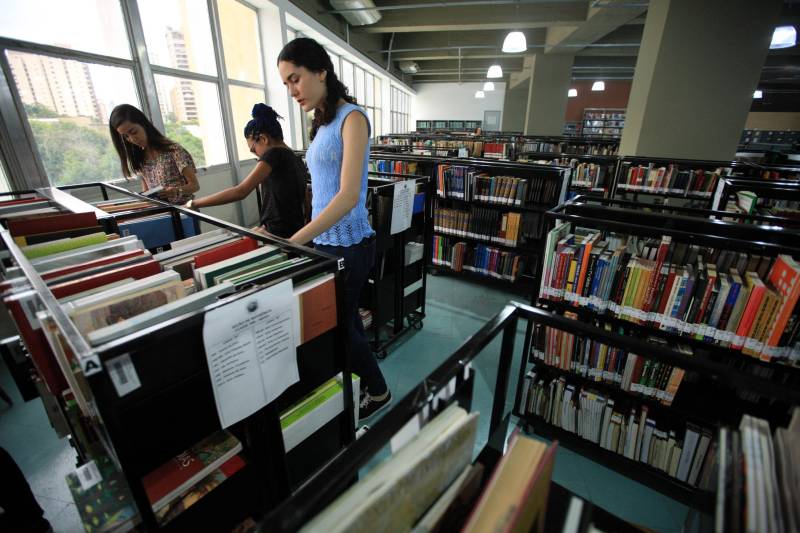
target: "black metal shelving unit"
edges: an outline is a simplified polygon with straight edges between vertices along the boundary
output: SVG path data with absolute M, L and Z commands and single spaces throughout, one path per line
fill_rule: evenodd
M 780 226 L 785 227 L 800 227 L 800 218 L 793 218 L 768 215 L 759 212 L 761 208 L 767 207 L 771 203 L 777 201 L 794 202 L 795 207 L 800 201 L 800 181 L 772 181 L 760 179 L 748 178 L 729 177 L 721 180 L 719 185 L 717 194 L 715 195 L 713 208 L 722 212 L 728 204 L 729 200 L 734 199 L 738 191 L 749 191 L 755 193 L 758 199 L 757 210 L 753 215 L 746 217 L 744 221 L 756 224 Z
M 312 261 L 287 271 L 265 276 L 199 311 L 177 317 L 95 347 L 89 345 L 7 231 L 0 229 L 0 236 L 13 261 L 20 269 L 71 350 L 82 373 L 76 377 L 85 380 L 94 421 L 95 436 L 128 484 L 144 528 L 149 531 L 179 531 L 209 529 L 230 529 L 246 516 L 259 515 L 276 505 L 328 458 L 320 452 L 323 441 L 335 440 L 333 454 L 355 440 L 355 428 L 351 377 L 342 328 L 336 327 L 297 348 L 297 357 L 300 380 L 264 408 L 228 428 L 242 442 L 246 465 L 229 480 L 163 527 L 159 527 L 143 486 L 142 477 L 220 428 L 203 341 L 204 314 L 288 280 L 301 281 L 326 273 L 334 273 L 337 298 L 338 325 L 344 323 L 342 310 L 343 288 L 338 259 L 280 239 L 267 237 L 203 214 L 155 200 L 149 200 L 160 207 L 259 241 L 279 246 L 291 256 L 307 256 Z M 336 419 L 324 427 L 325 434 L 314 434 L 315 446 L 285 453 L 279 414 L 340 372 L 342 376 L 344 407 Z M 120 397 L 112 380 L 110 362 L 122 354 L 130 358 L 141 386 Z M 107 184 L 98 184 L 103 188 L 136 198 L 141 196 Z M 58 192 L 39 190 L 40 195 L 63 199 Z M 76 205 L 82 201 L 64 193 Z
M 616 155 L 584 155 L 564 153 L 559 154 L 543 152 L 522 152 L 518 154 L 518 159 L 525 158 L 533 162 L 545 160 L 561 166 L 568 166 L 570 170 L 570 175 L 566 201 L 579 195 L 602 197 L 608 197 L 612 189 L 617 170 L 619 159 Z M 576 178 L 581 164 L 593 164 L 604 169 L 604 179 L 600 182 L 594 184 L 602 187 L 594 187 L 590 185 L 586 185 L 584 179 L 577 182 Z

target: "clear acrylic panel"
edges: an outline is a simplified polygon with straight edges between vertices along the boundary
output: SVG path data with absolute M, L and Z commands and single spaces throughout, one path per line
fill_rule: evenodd
M 165 75 L 156 75 L 155 80 L 160 108 L 165 126 L 165 134 L 174 141 L 179 143 L 192 155 L 196 168 L 228 163 L 218 90 L 216 84 Z
M 204 0 L 138 0 L 139 8 L 150 62 L 156 65 L 211 75 L 217 74 L 208 8 Z
M 257 11 L 246 6 L 237 0 L 218 0 L 218 8 L 226 70 L 229 79 L 261 84 L 264 83 L 262 55 L 260 43 Z
M 107 0 L 71 0 L 67 2 L 62 0 L 3 0 L 0 21 L 0 36 L 82 51 L 129 59 L 131 55 L 127 34 L 119 2 Z
M 118 104 L 127 103 L 139 106 L 132 70 L 14 51 L 7 51 L 6 56 L 45 169 L 51 183 L 57 186 L 79 183 L 114 180 L 122 177 L 120 162 L 109 135 L 108 118 L 113 108 Z

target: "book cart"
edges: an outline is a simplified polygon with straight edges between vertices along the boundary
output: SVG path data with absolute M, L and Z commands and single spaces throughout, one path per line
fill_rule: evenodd
M 290 256 L 307 257 L 312 260 L 284 271 L 253 280 L 213 304 L 97 346 L 90 346 L 5 228 L 0 234 L 12 264 L 19 267 L 32 290 L 37 291 L 39 306 L 52 319 L 80 369 L 67 378 L 74 394 L 85 396 L 88 410 L 81 415 L 91 432 L 72 427 L 73 434 L 88 435 L 89 442 L 78 442 L 79 463 L 89 459 L 100 447 L 126 482 L 144 528 L 148 531 L 229 530 L 247 516 L 258 515 L 271 508 L 331 456 L 354 439 L 353 393 L 342 328 L 335 327 L 297 347 L 299 381 L 262 409 L 227 428 L 241 443 L 245 466 L 224 483 L 160 528 L 144 488 L 143 477 L 207 436 L 221 430 L 203 340 L 204 315 L 288 280 L 296 282 L 327 273 L 334 275 L 338 324 L 343 324 L 341 266 L 336 258 L 275 238 L 269 238 L 213 217 L 155 200 L 149 202 L 183 216 L 279 247 Z M 312 437 L 285 453 L 279 414 L 341 372 L 344 409 Z M 120 397 L 117 391 L 119 384 L 135 377 L 140 386 Z M 141 198 L 141 196 L 107 184 L 98 184 L 102 189 Z M 124 375 L 118 373 L 120 355 L 132 362 Z M 38 190 L 38 195 L 65 200 L 56 190 Z M 79 199 L 73 198 L 61 204 L 62 209 L 79 206 Z
M 435 242 L 431 256 L 433 261 L 430 267 L 433 271 L 462 276 L 520 290 L 524 294 L 532 294 L 537 287 L 542 247 L 549 223 L 543 215 L 546 211 L 564 200 L 570 171 L 560 166 L 489 160 L 480 158 L 437 159 L 433 233 Z M 527 181 L 530 192 L 539 196 L 531 201 L 524 199 L 513 203 L 499 192 L 502 179 L 510 177 L 516 180 Z M 510 241 L 503 240 L 502 217 L 513 213 L 520 217 L 516 240 Z M 492 267 L 501 263 L 497 258 L 504 254 L 521 257 L 521 264 L 517 276 Z M 482 185 L 486 190 L 479 190 L 470 181 L 470 174 L 483 175 Z M 471 224 L 452 224 L 460 213 L 467 213 Z M 463 254 L 453 252 L 458 245 L 464 248 Z M 498 192 L 493 192 L 497 184 Z
M 426 300 L 428 248 L 425 244 L 430 241 L 431 181 L 429 177 L 387 172 L 369 171 L 367 204 L 372 226 L 376 234 L 376 258 L 368 282 L 368 288 L 362 293 L 360 306 L 371 311 L 371 324 L 367 331 L 372 350 L 380 360 L 385 358 L 389 347 L 411 329 L 418 330 L 423 327 Z M 416 189 L 415 198 L 410 227 L 392 234 L 393 204 L 395 185 L 399 180 L 414 180 Z
M 709 341 L 709 331 L 687 335 L 679 328 L 663 329 L 646 314 L 639 320 L 619 316 L 597 306 L 597 301 L 568 301 L 566 296 L 560 298 L 543 283 L 537 306 L 570 318 L 576 327 L 564 331 L 600 340 L 602 344 L 642 358 L 645 364 L 668 372 L 678 370 L 681 378 L 673 390 L 664 386 L 666 373 L 654 381 L 642 378 L 641 387 L 624 389 L 614 375 L 623 363 L 590 359 L 588 373 L 581 362 L 552 358 L 552 330 L 533 333 L 537 343 L 520 367 L 520 383 L 528 368 L 537 373 L 564 379 L 566 383 L 613 398 L 624 411 L 645 407 L 662 430 L 675 431 L 678 440 L 683 429 L 695 428 L 698 434 L 713 435 L 720 425 L 738 425 L 743 413 L 758 416 L 775 425 L 785 425 L 789 419 L 791 406 L 800 404 L 800 367 L 788 364 L 780 353 L 776 357 L 750 356 L 740 349 Z M 548 217 L 563 223 L 572 223 L 571 232 L 579 228 L 600 231 L 606 239 L 613 233 L 658 240 L 667 235 L 674 242 L 770 259 L 782 253 L 800 259 L 800 232 L 794 229 L 753 225 L 710 219 L 709 215 L 727 216 L 734 214 L 669 206 L 656 206 L 616 200 L 586 199 L 579 197 L 548 212 Z M 613 452 L 594 442 L 577 436 L 535 414 L 526 413 L 526 417 L 538 433 L 558 438 L 565 445 L 689 505 L 696 505 L 698 495 L 708 503 L 699 475 L 696 484 L 688 483 L 642 461 Z M 517 405 L 518 412 L 523 392 L 520 388 Z
M 697 160 L 624 156 L 619 160 L 612 188 L 608 197 L 651 203 L 664 202 L 668 199 L 677 199 L 688 200 L 691 207 L 711 208 L 713 201 L 713 197 L 719 178 L 737 171 L 744 170 L 745 165 L 729 161 Z M 688 171 L 692 173 L 684 183 L 667 184 L 662 180 L 659 184 L 653 179 L 648 185 L 648 177 L 651 170 L 656 171 L 662 167 L 668 170 L 673 166 L 680 171 Z M 695 175 L 696 171 L 703 171 L 702 178 Z M 638 178 L 636 174 L 637 168 L 640 169 Z M 716 172 L 719 168 L 721 173 Z
M 545 325 L 585 332 L 581 324 L 553 313 L 511 301 L 407 394 L 393 405 L 391 409 L 361 437 L 319 471 L 259 523 L 259 532 L 290 532 L 300 530 L 352 485 L 372 459 L 410 426 L 423 427 L 452 403 L 456 403 L 467 411 L 471 410 L 477 359 L 486 360 L 491 355 L 490 379 L 494 381 L 491 412 L 479 414 L 489 419 L 486 440 L 478 442 L 472 455 L 475 463 L 485 467 L 479 483 L 482 489 L 490 485 L 494 470 L 508 450 L 506 444 L 510 433 L 519 430 L 523 435 L 528 425 L 527 420 L 516 416 L 506 403 L 509 394 L 514 392 L 513 362 L 520 330 L 524 327 L 526 332 L 523 344 L 523 354 L 531 347 L 534 326 Z M 535 524 L 531 532 L 559 531 L 565 526 L 568 505 L 575 496 L 567 489 L 550 480 L 547 472 L 545 488 L 535 482 L 530 493 L 526 494 L 520 505 L 535 508 Z M 638 531 L 634 526 L 600 508 L 594 508 L 587 519 L 605 531 Z M 475 497 L 458 501 L 459 523 L 448 523 L 449 530 L 459 530 L 474 507 Z M 397 501 L 389 499 L 388 507 Z M 562 443 L 560 436 L 554 446 Z M 415 492 L 409 488 L 404 495 Z M 587 531 L 585 526 L 577 531 Z
M 560 165 L 570 167 L 568 191 L 565 199 L 568 200 L 579 195 L 589 196 L 608 197 L 613 184 L 619 158 L 614 155 L 583 155 L 563 153 L 562 154 L 545 152 L 520 152 L 518 156 L 518 161 L 526 160 L 535 163 Z

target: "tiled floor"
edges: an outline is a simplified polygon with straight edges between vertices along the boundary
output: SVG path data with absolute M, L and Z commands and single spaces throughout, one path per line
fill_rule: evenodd
M 426 317 L 422 331 L 410 333 L 395 345 L 380 365 L 396 398 L 404 395 L 510 300 L 525 301 L 519 295 L 441 275 L 429 277 Z M 0 400 L 0 445 L 8 450 L 18 463 L 56 532 L 76 533 L 83 530 L 63 477 L 74 468 L 74 453 L 66 441 L 57 439 L 38 400 L 23 404 L 4 364 L 0 363 L 0 384 L 14 399 L 14 405 L 10 409 Z M 559 451 L 553 476 L 555 481 L 618 516 L 658 531 L 679 532 L 688 511 L 687 507 L 562 447 Z M 499 351 L 499 337 L 475 360 L 476 378 L 472 408 L 482 413 L 478 446 L 482 446 L 487 437 L 490 411 L 496 375 L 496 357 Z M 516 370 L 521 355 L 523 336 L 521 330 L 517 336 L 511 386 L 515 385 Z

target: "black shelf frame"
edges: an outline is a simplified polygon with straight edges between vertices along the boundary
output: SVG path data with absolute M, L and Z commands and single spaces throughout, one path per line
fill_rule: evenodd
M 290 387 L 275 401 L 229 429 L 247 446 L 241 453 L 248 459 L 245 469 L 164 527 L 159 528 L 142 483 L 143 476 L 206 436 L 220 429 L 202 342 L 202 329 L 206 311 L 218 308 L 287 280 L 302 280 L 324 273 L 334 273 L 336 285 L 338 324 L 343 324 L 343 284 L 339 259 L 278 238 L 270 238 L 204 214 L 153 199 L 147 199 L 158 206 L 263 242 L 276 245 L 293 254 L 311 256 L 312 262 L 282 273 L 267 275 L 206 308 L 124 336 L 100 346 L 90 347 L 33 267 L 14 242 L 7 230 L 0 230 L 0 238 L 14 261 L 37 292 L 43 307 L 51 316 L 84 372 L 86 381 L 92 393 L 91 405 L 103 423 L 96 436 L 106 452 L 122 473 L 129 486 L 144 527 L 149 531 L 180 531 L 187 527 L 232 527 L 242 518 L 233 511 L 221 514 L 209 502 L 220 500 L 233 501 L 228 493 L 238 489 L 240 499 L 251 504 L 250 511 L 271 508 L 292 492 L 292 482 L 278 414 L 341 371 L 344 407 L 335 425 L 342 448 L 355 439 L 352 382 L 343 329 L 338 327 L 297 348 L 300 382 Z M 122 354 L 128 354 L 136 367 L 142 386 L 122 398 L 118 397 L 108 372 L 103 370 L 108 361 Z M 110 184 L 98 185 L 135 198 L 142 196 Z M 157 439 L 141 439 L 156 428 L 166 429 Z M 41 190 L 35 192 L 61 199 L 57 192 Z M 163 353 L 170 353 L 170 365 L 164 366 Z M 63 192 L 76 205 L 84 202 Z M 92 363 L 101 369 L 92 374 Z M 320 357 L 322 353 L 330 354 L 329 358 Z
M 800 181 L 774 181 L 755 178 L 728 177 L 720 181 L 721 191 L 715 202 L 714 208 L 718 210 L 723 209 L 738 191 L 750 191 L 755 193 L 760 199 L 800 201 Z M 783 217 L 778 217 L 767 215 L 756 215 L 748 215 L 747 220 L 780 226 L 800 225 L 800 220 Z

